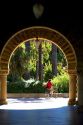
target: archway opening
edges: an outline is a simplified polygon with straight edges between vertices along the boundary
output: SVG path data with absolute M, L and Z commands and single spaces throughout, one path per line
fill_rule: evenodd
M 54 92 L 59 93 L 68 93 L 69 79 L 67 71 L 67 68 L 68 66 L 66 58 L 62 51 L 60 50 L 58 46 L 53 43 L 52 42 L 45 39 L 38 39 L 39 41 L 34 40 L 36 39 L 32 39 L 28 41 L 23 43 L 14 51 L 12 55 L 9 63 L 9 67 L 10 71 L 8 77 L 8 85 L 9 87 L 8 92 L 11 93 L 13 92 L 14 93 L 18 92 L 23 93 L 45 93 L 45 89 L 43 86 L 43 84 L 47 83 L 47 82 L 50 78 L 53 83 L 54 87 Z M 17 87 L 17 91 L 15 86 L 15 88 L 14 89 L 15 84 Z M 13 85 L 13 89 L 12 87 Z
M 69 104 L 75 104 L 76 96 L 76 74 L 77 76 L 76 71 L 76 66 L 77 62 L 75 52 L 73 48 L 67 38 L 65 37 L 61 34 L 55 30 L 45 27 L 30 27 L 32 28 L 28 28 L 20 31 L 15 34 L 8 40 L 3 49 L 1 53 L 1 58 L 0 62 L 1 66 L 0 64 L 1 72 L 0 70 L 1 78 L 2 81 L 1 85 L 1 101 L 4 102 L 5 102 L 6 98 L 6 94 L 7 94 L 6 90 L 6 86 L 8 85 L 5 85 L 6 81 L 8 80 L 3 77 L 6 77 L 8 72 L 9 72 L 9 65 L 8 67 L 10 59 L 10 58 L 13 52 L 22 42 L 26 42 L 27 40 L 32 39 L 37 37 L 39 38 L 43 38 L 51 41 L 62 49 L 66 56 L 68 63 L 68 72 L 70 77 L 69 92 Z M 3 85 L 2 83 L 4 83 Z

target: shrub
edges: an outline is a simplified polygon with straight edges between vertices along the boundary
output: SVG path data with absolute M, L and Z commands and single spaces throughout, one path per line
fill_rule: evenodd
M 10 93 L 44 93 L 45 92 L 45 88 L 43 87 L 42 86 L 42 82 L 36 81 L 33 79 L 32 79 L 25 81 L 26 80 L 22 81 L 18 82 L 20 81 L 13 83 L 8 82 L 7 85 L 7 92 Z
M 17 81 L 19 82 L 10 82 L 12 83 L 8 82 L 7 85 L 7 92 L 10 93 L 22 93 L 24 90 L 24 84 L 25 83 L 21 82 Z
M 57 76 L 52 79 L 52 81 L 54 84 L 54 88 L 60 93 L 67 93 L 69 90 L 69 77 L 67 73 L 63 73 L 65 74 L 59 75 Z
M 19 81 L 12 83 L 14 82 L 10 82 L 8 81 L 7 85 L 7 89 L 8 93 L 44 93 L 45 92 L 45 88 L 42 86 L 43 82 L 37 81 L 33 79 L 28 79 L 30 80 L 25 80 Z M 58 91 L 56 92 L 63 93 L 68 93 L 69 89 L 69 77 L 67 73 L 63 73 L 63 74 L 57 76 L 52 79 L 52 81 L 54 85 L 54 89 Z

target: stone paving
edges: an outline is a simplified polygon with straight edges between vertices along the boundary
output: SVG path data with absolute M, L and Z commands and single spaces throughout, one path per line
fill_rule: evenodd
M 68 98 L 9 98 L 7 99 L 8 103 L 7 105 L 1 105 L 0 108 L 0 125 L 83 125 L 83 113 L 77 113 L 76 110 L 76 106 L 67 106 Z

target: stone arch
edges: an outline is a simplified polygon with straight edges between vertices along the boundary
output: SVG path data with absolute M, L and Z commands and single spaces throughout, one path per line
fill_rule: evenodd
M 1 55 L 1 59 L 0 63 L 1 65 L 1 69 L 2 71 L 7 69 L 8 71 L 8 64 L 11 54 L 17 46 L 20 46 L 18 45 L 22 43 L 22 42 L 32 38 L 36 38 L 38 36 L 39 38 L 43 38 L 53 41 L 55 43 L 62 49 L 66 56 L 68 63 L 68 69 L 69 69 L 73 70 L 72 69 L 76 70 L 77 62 L 77 61 L 76 57 L 75 52 L 72 46 L 68 40 L 67 38 L 57 31 L 46 27 L 29 27 L 31 28 L 27 28 L 20 31 L 13 35 L 6 43 L 3 49 L 2 50 Z
M 64 52 L 67 59 L 68 65 L 68 70 L 69 74 L 76 74 L 77 59 L 76 58 L 75 52 L 72 46 L 67 38 L 63 35 L 57 31 L 47 27 L 34 26 L 34 27 L 27 28 L 20 31 L 14 34 L 6 43 L 2 50 L 0 57 L 0 74 L 7 74 L 9 72 L 9 68 L 8 66 L 10 58 L 13 52 L 21 43 L 30 39 L 38 37 L 39 38 L 43 38 L 51 41 L 59 46 L 63 51 Z

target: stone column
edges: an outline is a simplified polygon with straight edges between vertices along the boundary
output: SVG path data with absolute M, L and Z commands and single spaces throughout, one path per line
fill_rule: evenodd
M 6 102 L 7 96 L 7 75 L 3 74 L 2 76 L 0 73 L 0 105 L 3 104 L 7 104 L 7 100 Z
M 78 71 L 78 111 L 82 111 L 83 113 L 83 70 L 79 70 L 81 71 Z
M 77 82 L 77 76 L 76 71 L 72 71 L 74 70 L 71 71 L 70 69 L 68 72 L 69 74 L 69 98 L 68 105 L 72 105 L 76 104 L 76 96 L 77 90 L 76 92 L 77 86 L 76 88 L 77 84 L 76 86 Z

